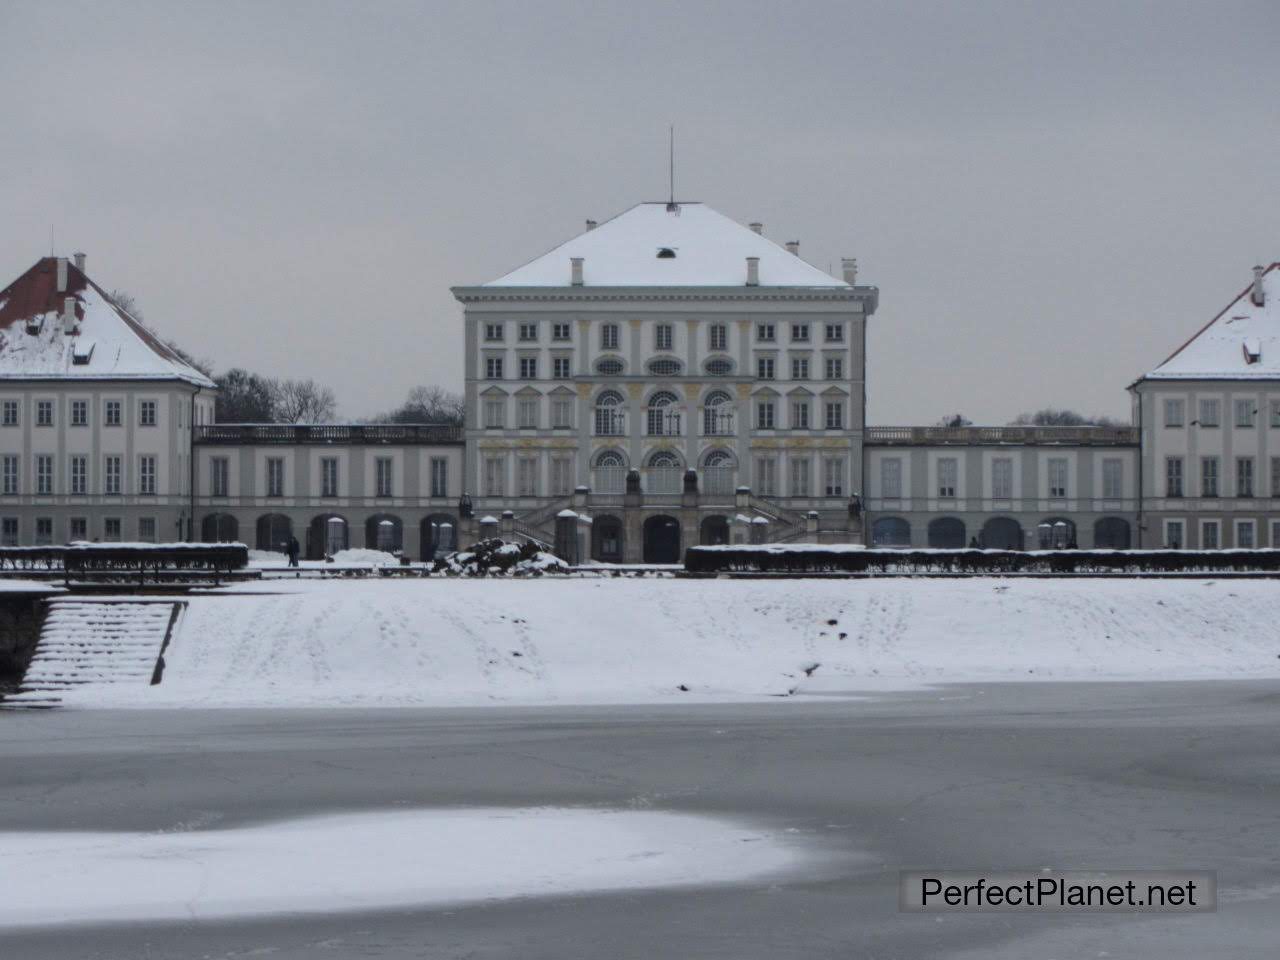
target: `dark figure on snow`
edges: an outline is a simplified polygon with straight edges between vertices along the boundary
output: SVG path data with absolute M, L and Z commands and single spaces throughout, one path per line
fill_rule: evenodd
M 287 543 L 288 566 L 293 567 L 297 567 L 300 550 L 300 544 L 296 537 L 291 536 Z

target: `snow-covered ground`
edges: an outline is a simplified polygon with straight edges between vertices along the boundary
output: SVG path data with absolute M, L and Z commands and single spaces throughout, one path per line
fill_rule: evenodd
M 642 703 L 738 700 L 908 688 L 948 681 L 1154 680 L 1280 677 L 1280 592 L 1273 581 L 991 579 L 946 580 L 643 580 L 619 579 L 279 581 L 239 585 L 208 595 L 193 594 L 167 653 L 163 684 L 90 687 L 67 694 L 67 705 L 442 705 Z
M 58 831 L 0 833 L 6 864 L 23 882 L 10 884 L 0 902 L 0 926 L 96 921 L 183 920 L 278 913 L 347 911 L 424 906 L 512 897 L 733 882 L 792 869 L 815 858 L 815 852 L 792 837 L 710 817 L 652 811 L 537 808 L 460 808 L 331 815 L 227 829 L 143 833 Z

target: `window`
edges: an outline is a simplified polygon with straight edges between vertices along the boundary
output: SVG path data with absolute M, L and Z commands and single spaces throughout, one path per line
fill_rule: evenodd
M 156 539 L 156 519 L 153 517 L 140 517 L 138 524 L 138 535 L 141 542 L 155 543 Z
M 268 457 L 266 461 L 266 496 L 271 497 L 282 497 L 284 493 L 284 459 L 280 457 Z M 218 471 L 215 466 L 215 477 Z
M 503 496 L 504 490 L 505 458 L 501 456 L 489 456 L 484 459 L 484 487 L 486 496 Z
M 1220 534 L 1220 525 L 1218 520 L 1206 520 L 1201 522 L 1201 548 L 1209 550 L 1215 549 L 1219 549 L 1221 545 Z
M 157 423 L 157 402 L 153 400 L 142 400 L 139 406 L 139 425 L 145 427 L 154 427 Z
M 1237 457 L 1236 462 L 1236 496 L 1241 497 L 1254 497 L 1254 457 Z
M 774 342 L 776 338 L 775 324 L 769 323 L 759 323 L 756 328 L 757 340 L 764 342 Z
M 825 338 L 826 342 L 839 343 L 843 343 L 845 338 L 845 329 L 843 324 L 829 324 L 825 324 Z
M 69 535 L 68 539 L 72 541 L 84 541 L 88 539 L 88 527 L 87 518 L 82 516 L 69 518 Z
M 709 330 L 709 349 L 712 351 L 723 351 L 727 350 L 727 325 L 718 323 L 710 325 Z
M 1013 483 L 1013 462 L 1011 458 L 995 458 L 992 462 L 992 498 L 997 499 L 1011 499 Z
M 888 499 L 899 499 L 902 495 L 902 462 L 900 458 L 891 457 L 880 460 L 881 496 Z
M 448 459 L 443 457 L 432 457 L 430 463 L 430 473 L 431 479 L 430 496 L 434 498 L 443 498 L 448 496 Z
M 122 405 L 121 401 L 115 400 L 106 400 L 104 407 L 104 422 L 106 426 L 122 426 Z
M 1253 400 L 1248 398 L 1234 400 L 1234 423 L 1237 428 L 1253 428 L 1256 424 L 1257 409 Z
M 4 426 L 17 426 L 19 422 L 19 408 L 18 401 L 14 400 L 5 400 L 0 407 L 0 423 Z
M 1184 424 L 1184 411 L 1185 405 L 1183 400 L 1179 399 L 1166 399 L 1164 402 L 1164 423 L 1165 427 L 1182 427 Z
M 1252 549 L 1256 546 L 1255 537 L 1255 525 L 1253 520 L 1235 520 L 1235 546 L 1239 549 Z
M 757 412 L 756 423 L 757 429 L 766 430 L 772 430 L 775 426 L 775 405 L 773 401 L 769 400 L 762 400 L 757 402 L 756 411 Z
M 809 380 L 810 363 L 809 358 L 793 357 L 791 361 L 791 380 Z
M 606 323 L 601 326 L 601 349 L 606 350 L 617 350 L 619 347 L 619 325 L 611 323 Z
M 808 342 L 810 339 L 810 328 L 808 323 L 793 323 L 791 326 L 791 338 L 792 342 Z
M 73 400 L 71 403 L 71 426 L 76 427 L 87 426 L 88 422 L 88 403 L 84 400 Z
M 393 459 L 389 457 L 378 457 L 375 461 L 375 488 L 377 497 L 393 497 Z
M 650 399 L 647 411 L 647 431 L 650 436 L 665 435 L 680 435 L 680 415 L 677 398 L 672 394 L 664 391 L 656 394 Z
M 1120 499 L 1123 495 L 1123 461 L 1115 458 L 1107 458 L 1102 460 L 1102 495 L 1104 499 Z
M 1179 457 L 1166 457 L 1166 497 L 1173 498 L 1179 498 L 1183 496 L 1183 459 Z
M 806 497 L 811 496 L 810 467 L 810 460 L 806 458 L 795 458 L 790 461 L 790 492 L 792 497 Z
M 844 402 L 837 401 L 825 403 L 825 429 L 842 429 L 844 421 L 843 413 L 844 409 Z
M 72 455 L 70 459 L 70 494 L 75 495 L 85 495 L 87 491 L 87 455 Z
M 552 427 L 556 429 L 562 429 L 573 428 L 573 400 L 566 398 L 553 398 L 551 402 Z
M 553 378 L 559 380 L 571 379 L 571 359 L 568 357 L 554 357 L 552 361 L 553 363 Z
M 536 322 L 520 322 L 518 329 L 518 339 L 523 342 L 536 342 L 538 338 L 538 326 Z
M 504 325 L 500 323 L 487 323 L 485 326 L 485 340 L 489 342 L 502 342 L 504 339 Z
M 338 458 L 325 457 L 320 460 L 321 472 L 321 496 L 326 497 L 338 497 Z
M 229 497 L 229 461 L 227 457 L 215 457 L 210 460 L 211 476 L 210 481 L 211 495 L 217 497 Z
M 663 323 L 655 324 L 655 349 L 661 351 L 669 351 L 673 349 L 673 328 L 671 324 Z
M 486 379 L 499 380 L 504 378 L 503 358 L 499 356 L 497 357 L 486 357 Z
M 35 541 L 36 545 L 48 545 L 53 543 L 53 521 L 51 517 L 37 517 L 35 523 Z
M 535 398 L 522 397 L 517 400 L 517 407 L 518 427 L 524 429 L 536 429 L 538 425 L 539 401 Z
M 824 466 L 825 495 L 829 497 L 844 496 L 845 489 L 844 485 L 845 461 L 839 458 L 825 458 Z
M 536 357 L 521 357 L 519 361 L 520 377 L 523 380 L 536 380 L 538 364 Z
M 1184 525 L 1182 520 L 1166 520 L 1164 523 L 1164 530 L 1165 548 L 1170 549 L 1182 549 L 1184 542 Z
M 487 399 L 484 404 L 485 417 L 483 425 L 487 428 L 502 428 L 505 424 L 505 412 L 506 404 L 504 399 Z
M 715 358 L 708 361 L 705 365 L 705 369 L 708 374 L 712 376 L 727 376 L 732 373 L 733 367 L 731 360 L 721 358 Z
M 104 493 L 110 495 L 120 495 L 122 488 L 122 457 L 117 455 L 107 455 L 104 461 Z
M 707 396 L 704 402 L 703 417 L 703 434 L 712 436 L 722 435 L 732 435 L 734 431 L 733 414 L 734 409 L 732 401 L 728 394 L 721 391 L 716 391 Z
M 623 493 L 625 488 L 625 479 L 627 471 L 624 458 L 621 454 L 615 451 L 606 451 L 598 455 L 595 462 L 595 485 L 598 492 L 605 493 Z
M 843 358 L 837 357 L 829 357 L 825 359 L 825 379 L 830 380 L 838 380 L 843 379 Z
M 1047 462 L 1048 484 L 1048 494 L 1050 498 L 1065 498 L 1068 493 L 1068 461 L 1064 458 L 1049 458 Z
M 761 357 L 757 359 L 757 377 L 762 380 L 773 380 L 775 377 L 775 359 L 766 357 Z
M 538 462 L 536 458 L 530 457 L 518 457 L 517 462 L 517 495 L 522 496 L 535 496 L 537 491 L 537 470 Z
M 121 518 L 109 517 L 104 519 L 103 524 L 104 535 L 103 540 L 109 542 L 119 542 L 122 538 L 122 523 Z
M 810 402 L 807 400 L 795 400 L 791 406 L 791 428 L 798 430 L 806 430 L 810 428 Z
M 53 464 L 54 459 L 52 455 L 41 454 L 35 457 L 36 465 L 36 494 L 41 495 L 49 495 L 53 494 L 54 469 Z
M 625 404 L 623 399 L 618 393 L 607 391 L 599 396 L 596 402 L 594 414 L 594 434 L 602 436 L 620 436 L 625 434 Z
M 758 457 L 756 461 L 756 473 L 755 478 L 759 495 L 764 496 L 777 496 L 776 474 L 777 462 L 775 457 Z
M 1270 400 L 1270 427 L 1280 427 L 1280 400 Z
M 677 360 L 670 358 L 659 358 L 650 362 L 648 366 L 649 372 L 653 375 L 663 377 L 678 376 L 682 371 L 682 364 Z
M 139 495 L 156 495 L 156 457 L 152 455 L 141 455 L 139 459 Z
M 7 546 L 17 546 L 19 534 L 18 521 L 17 517 L 4 517 L 0 519 L 0 545 Z
M 4 455 L 0 463 L 0 475 L 2 475 L 2 486 L 0 486 L 0 492 L 6 495 L 15 495 L 19 493 L 19 457 L 15 455 Z
M 1201 497 L 1219 497 L 1219 458 L 1215 456 L 1201 457 Z
M 606 376 L 618 376 L 622 374 L 624 370 L 624 365 L 622 361 L 616 358 L 603 358 L 596 363 L 596 372 L 601 375 Z
M 958 470 L 958 461 L 954 458 L 939 458 L 937 461 L 938 497 L 947 499 L 956 498 L 956 493 Z
M 572 492 L 572 459 L 563 457 L 553 457 L 550 462 L 551 476 L 551 496 L 566 496 Z
M 552 340 L 560 342 L 569 341 L 571 338 L 571 327 L 569 323 L 558 322 L 552 325 Z
M 1273 497 L 1280 497 L 1280 457 L 1272 457 L 1270 461 L 1270 495 Z M 1272 546 L 1276 547 L 1280 545 L 1273 543 Z
M 1218 428 L 1221 423 L 1221 402 L 1216 399 L 1202 399 L 1199 403 L 1199 426 L 1207 428 Z
M 36 402 L 36 426 L 41 427 L 49 427 L 53 426 L 53 413 L 54 405 L 52 400 L 40 400 Z

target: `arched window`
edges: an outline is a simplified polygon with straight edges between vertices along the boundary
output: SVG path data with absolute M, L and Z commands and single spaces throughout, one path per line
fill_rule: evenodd
M 673 467 L 678 468 L 682 465 L 679 456 L 673 452 L 669 451 L 658 451 L 651 456 L 649 460 L 649 466 L 655 468 L 668 468 Z
M 677 396 L 667 391 L 659 391 L 650 398 L 647 411 L 647 434 L 653 436 L 680 435 L 680 415 Z
M 707 396 L 704 404 L 703 435 L 714 436 L 732 435 L 734 431 L 734 409 L 732 399 L 728 394 L 722 391 L 715 391 Z
M 910 525 L 905 519 L 898 517 L 883 517 L 875 520 L 872 527 L 872 542 L 874 546 L 910 546 Z
M 616 451 L 604 451 L 596 458 L 596 467 L 625 467 L 625 459 L 622 454 Z
M 713 450 L 706 455 L 703 462 L 703 492 L 708 495 L 732 495 L 735 489 L 734 476 L 735 469 L 734 460 L 731 454 L 723 450 Z
M 625 491 L 625 479 L 627 470 L 625 458 L 621 452 L 608 450 L 598 454 L 595 460 L 594 470 L 595 474 L 593 487 L 595 492 L 603 494 L 619 494 Z
M 648 370 L 651 375 L 664 377 L 671 376 L 678 376 L 682 371 L 682 364 L 677 360 L 670 358 L 657 358 L 650 362 L 648 366 Z
M 1127 520 L 1117 517 L 1105 517 L 1096 521 L 1094 527 L 1094 547 L 1098 549 L 1128 549 L 1130 545 L 1130 526 Z
M 1076 526 L 1073 520 L 1060 517 L 1044 519 L 1037 526 L 1037 541 L 1039 549 L 1075 549 L 1078 545 L 1077 541 Z
M 595 368 L 597 373 L 604 376 L 618 376 L 622 374 L 624 370 L 624 365 L 622 360 L 614 357 L 605 357 L 596 362 Z
M 606 391 L 596 399 L 595 408 L 595 434 L 602 436 L 620 436 L 626 434 L 625 415 L 625 401 L 621 395 L 613 391 Z
M 714 376 L 729 376 L 733 370 L 733 365 L 730 360 L 723 358 L 714 358 L 707 361 L 704 368 L 707 374 Z
M 647 480 L 648 491 L 655 494 L 676 494 L 680 493 L 683 471 L 679 456 L 671 451 L 658 451 L 651 455 L 648 461 Z

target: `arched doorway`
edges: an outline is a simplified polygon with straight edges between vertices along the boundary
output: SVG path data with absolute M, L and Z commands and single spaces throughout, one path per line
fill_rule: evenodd
M 678 454 L 668 449 L 653 453 L 649 459 L 645 481 L 646 491 L 653 494 L 680 494 L 683 477 L 683 465 Z
M 735 491 L 735 468 L 733 455 L 724 450 L 713 450 L 704 457 L 702 492 L 709 496 L 732 496 Z
M 313 518 L 308 527 L 306 551 L 308 559 L 322 559 L 327 555 L 331 556 L 336 553 L 349 548 L 349 526 L 342 516 L 335 514 L 321 514 Z
M 1131 534 L 1130 525 L 1127 520 L 1117 517 L 1105 517 L 1096 521 L 1094 527 L 1094 547 L 1100 549 L 1129 549 L 1131 541 Z
M 929 547 L 954 549 L 966 547 L 966 531 L 965 524 L 960 519 L 953 517 L 942 517 L 933 520 L 929 523 L 927 533 Z
M 625 480 L 627 471 L 626 460 L 623 454 L 616 450 L 605 450 L 597 455 L 594 465 L 594 491 L 601 494 L 622 494 L 625 490 Z
M 680 542 L 681 536 L 680 524 L 676 518 L 666 515 L 656 515 L 648 518 L 643 525 L 644 542 L 643 559 L 645 563 L 675 564 L 680 562 L 681 556 Z
M 1018 522 L 1008 517 L 993 517 L 985 522 L 980 539 L 980 543 L 983 548 L 992 549 L 1019 550 L 1023 549 L 1023 534 L 1022 529 Z
M 400 517 L 390 514 L 376 514 L 368 518 L 365 523 L 365 546 L 369 549 L 374 549 L 389 553 L 393 553 L 402 549 L 403 543 L 403 526 Z
M 1041 521 L 1036 527 L 1036 541 L 1039 549 L 1075 549 L 1078 545 L 1076 526 L 1073 520 L 1061 517 L 1053 517 Z
M 238 523 L 235 517 L 225 513 L 217 513 L 204 516 L 201 526 L 201 538 L 203 542 L 238 542 Z
M 432 560 L 457 550 L 457 520 L 450 515 L 442 514 L 425 516 L 420 525 L 420 539 L 423 560 Z
M 595 516 L 592 525 L 592 558 L 598 561 L 612 563 L 619 563 L 623 561 L 624 530 L 622 522 L 617 516 Z
M 704 518 L 701 523 L 700 540 L 701 545 L 723 545 L 730 543 L 730 533 L 728 520 L 725 516 L 715 515 Z
M 911 541 L 910 524 L 905 519 L 898 517 L 884 517 L 876 519 L 872 526 L 872 546 L 909 546 Z
M 292 536 L 292 524 L 290 518 L 285 515 L 276 513 L 261 515 L 256 522 L 256 550 L 286 553 L 288 542 Z

